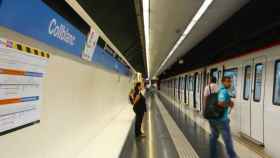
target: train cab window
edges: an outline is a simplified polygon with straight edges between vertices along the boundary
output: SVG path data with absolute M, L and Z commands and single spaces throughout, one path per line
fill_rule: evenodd
M 255 101 L 259 102 L 261 99 L 262 83 L 263 70 L 264 68 L 263 64 L 256 64 L 255 69 L 255 75 L 254 90 L 254 98 L 253 96 L 254 101 Z
M 273 100 L 273 104 L 276 105 L 280 106 L 280 60 L 278 60 L 277 62 L 276 60 L 275 67 L 274 82 L 274 87 Z
M 251 84 L 251 66 L 249 65 L 248 64 L 245 68 L 244 84 L 243 98 L 244 100 L 248 100 L 250 96 Z
M 237 84 L 238 70 L 237 68 L 234 68 L 230 69 L 224 70 L 224 76 L 229 76 L 231 78 L 232 82 L 232 86 L 230 90 L 229 89 L 230 95 L 234 98 L 235 98 L 237 93 Z

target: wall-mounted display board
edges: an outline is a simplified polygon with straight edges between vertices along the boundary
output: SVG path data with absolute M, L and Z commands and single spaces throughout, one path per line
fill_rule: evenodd
M 50 56 L 47 52 L 13 41 L 5 39 L 0 39 L 0 135 L 2 135 L 29 125 L 39 122 L 40 118 L 40 107 L 42 99 L 42 81 L 45 74 L 45 70 L 48 60 Z

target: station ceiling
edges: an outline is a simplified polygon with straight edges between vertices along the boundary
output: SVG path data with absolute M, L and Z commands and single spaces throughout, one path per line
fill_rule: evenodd
M 212 33 L 190 50 L 185 50 L 184 55 L 179 59 L 183 59 L 184 63 L 182 64 L 178 63 L 178 59 L 173 63 L 161 74 L 161 78 L 164 78 L 175 75 L 207 65 L 252 52 L 259 49 L 265 48 L 279 42 L 280 40 L 280 8 L 277 2 L 257 1 L 252 0 L 225 22 L 220 26 L 212 32 Z
M 151 48 L 150 52 L 151 56 L 150 64 L 151 70 L 151 76 L 159 74 L 170 66 L 188 52 L 217 28 L 228 19 L 250 0 L 214 0 L 205 12 L 194 26 L 190 32 L 175 51 L 174 53 L 160 69 L 162 71 L 157 71 L 185 30 L 199 10 L 204 2 L 208 0 L 163 0 L 159 2 L 158 0 L 151 0 L 150 9 L 150 18 L 151 24 L 150 28 L 151 32 L 150 38 L 151 44 Z

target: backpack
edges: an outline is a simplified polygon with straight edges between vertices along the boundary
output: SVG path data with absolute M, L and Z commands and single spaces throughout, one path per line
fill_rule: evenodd
M 204 118 L 209 119 L 218 119 L 223 117 L 225 110 L 225 108 L 219 107 L 218 104 L 218 93 L 216 92 L 217 93 L 212 93 L 211 90 L 210 84 L 209 87 L 210 95 L 208 95 L 206 99 L 205 108 L 203 114 Z

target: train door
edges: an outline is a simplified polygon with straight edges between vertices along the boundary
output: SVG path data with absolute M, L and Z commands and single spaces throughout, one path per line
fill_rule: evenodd
M 200 95 L 201 88 L 200 90 L 201 82 L 201 73 L 196 73 L 195 76 L 195 91 L 194 89 L 195 94 L 194 98 L 195 100 L 194 102 L 196 106 L 196 110 L 200 111 L 201 109 L 201 99 L 200 97 L 201 93 Z
M 241 110 L 241 131 L 255 140 L 261 143 L 265 142 L 264 141 L 264 102 L 265 70 L 266 58 L 264 57 L 259 57 L 261 58 L 256 58 L 246 63 L 243 68 L 244 76 L 243 92 Z

